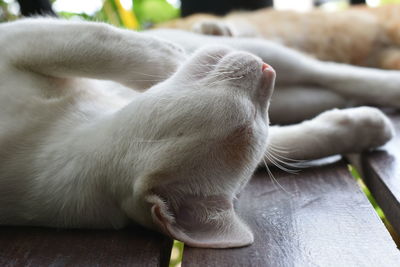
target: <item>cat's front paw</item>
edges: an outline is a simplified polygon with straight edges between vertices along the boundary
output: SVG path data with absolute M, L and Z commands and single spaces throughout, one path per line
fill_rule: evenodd
M 135 83 L 135 89 L 142 90 L 146 89 L 170 77 L 187 58 L 187 55 L 184 49 L 180 46 L 174 43 L 155 37 L 150 37 L 146 36 L 146 46 L 142 50 L 143 55 L 140 66 L 141 68 L 139 72 L 135 71 L 132 76 Z
M 231 26 L 224 22 L 211 20 L 209 21 L 205 21 L 199 22 L 195 24 L 194 25 L 192 29 L 194 32 L 199 33 L 206 35 L 225 36 L 233 36 L 233 30 Z
M 331 110 L 323 113 L 316 118 L 320 122 L 329 125 L 331 131 L 334 131 L 340 136 L 339 141 L 351 150 L 351 152 L 359 152 L 378 147 L 383 145 L 393 138 L 394 134 L 394 129 L 392 124 L 387 116 L 377 108 L 367 107 L 360 107 L 341 110 Z
M 158 64 L 160 65 L 160 69 L 165 72 L 167 70 L 171 70 L 175 71 L 177 67 L 183 63 L 187 59 L 187 55 L 185 51 L 182 47 L 177 44 L 167 41 L 163 40 L 159 40 L 154 47 L 153 56 Z

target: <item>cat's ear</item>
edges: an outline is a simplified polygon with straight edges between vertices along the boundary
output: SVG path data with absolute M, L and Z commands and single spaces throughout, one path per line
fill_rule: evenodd
M 172 206 L 156 195 L 147 196 L 147 200 L 151 205 L 151 215 L 154 222 L 164 233 L 175 239 L 179 240 L 192 247 L 220 248 L 237 247 L 245 246 L 253 243 L 253 234 L 246 224 L 243 223 L 234 211 L 232 203 L 228 198 L 221 196 L 197 197 L 190 196 L 182 198 L 182 200 Z

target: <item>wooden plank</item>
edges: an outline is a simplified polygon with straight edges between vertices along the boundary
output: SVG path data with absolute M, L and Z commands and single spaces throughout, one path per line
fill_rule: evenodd
M 340 161 L 326 165 L 305 170 L 296 175 L 276 172 L 277 179 L 286 192 L 266 177 L 266 171 L 258 171 L 242 194 L 237 204 L 239 212 L 255 233 L 255 244 L 244 248 L 228 249 L 202 249 L 185 247 L 183 258 L 183 266 L 311 266 L 399 266 L 400 260 L 400 254 L 386 229 L 367 199 L 349 173 L 344 162 Z
M 55 267 L 68 266 L 163 266 L 168 266 L 172 241 L 156 233 L 150 232 L 140 227 L 136 226 L 128 229 L 119 231 L 113 230 L 61 230 L 41 228 L 15 227 L 0 227 L 0 266 L 51 266 Z
M 387 218 L 397 233 L 400 234 L 400 113 L 389 114 L 396 129 L 396 137 L 379 151 L 375 151 L 368 153 L 362 154 L 362 163 L 363 177 L 367 186 L 384 212 Z

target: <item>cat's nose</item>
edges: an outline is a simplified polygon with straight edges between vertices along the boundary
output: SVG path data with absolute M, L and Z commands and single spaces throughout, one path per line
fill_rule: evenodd
M 274 87 L 275 80 L 276 76 L 275 70 L 268 64 L 266 63 L 262 63 L 261 68 L 262 73 L 261 82 L 260 95 L 262 99 L 268 99 L 271 97 Z
M 269 68 L 273 68 L 271 66 L 265 63 L 263 63 L 262 68 L 263 73 L 264 71 L 265 70 Z
M 264 62 L 263 63 L 261 69 L 263 73 L 268 72 L 273 72 L 275 75 L 275 70 L 268 64 Z
M 261 65 L 261 70 L 264 75 L 265 76 L 269 78 L 270 79 L 274 80 L 276 75 L 275 70 L 268 64 L 263 62 L 262 67 Z

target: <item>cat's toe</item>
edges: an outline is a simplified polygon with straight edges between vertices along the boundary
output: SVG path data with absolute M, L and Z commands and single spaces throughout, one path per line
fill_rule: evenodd
M 207 35 L 226 36 L 233 36 L 233 32 L 231 27 L 227 24 L 225 22 L 215 21 L 203 21 L 195 24 L 192 29 L 195 32 Z
M 343 137 L 349 144 L 350 142 L 354 152 L 360 152 L 366 150 L 375 148 L 383 145 L 393 138 L 394 134 L 394 128 L 390 120 L 383 112 L 376 108 L 370 107 L 357 107 L 359 108 L 354 108 L 342 110 L 333 110 L 321 114 L 323 120 L 333 123 L 336 131 L 344 133 Z
M 376 108 L 368 107 L 361 107 L 354 109 L 352 116 L 357 120 L 360 128 L 360 135 L 367 136 L 366 148 L 372 148 L 377 147 L 383 145 L 393 138 L 394 134 L 394 128 L 391 122 L 387 116 L 383 112 Z

